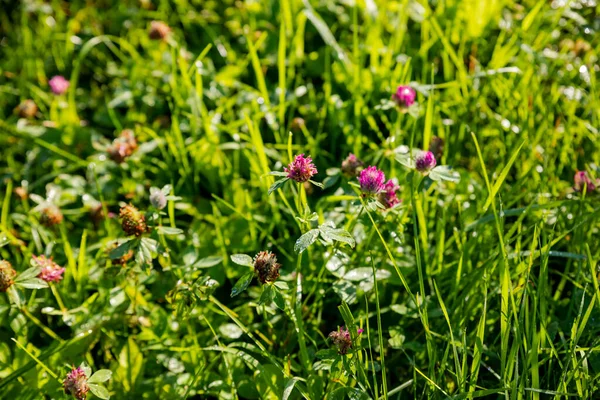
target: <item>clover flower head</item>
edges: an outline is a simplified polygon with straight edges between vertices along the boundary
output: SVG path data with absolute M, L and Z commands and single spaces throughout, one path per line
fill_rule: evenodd
M 259 281 L 263 284 L 270 282 L 274 282 L 280 275 L 279 271 L 281 267 L 277 260 L 276 256 L 272 252 L 266 251 L 261 251 L 255 256 L 253 261 L 254 269 L 257 275 Z
M 337 330 L 331 332 L 328 336 L 331 340 L 333 344 L 337 349 L 339 354 L 342 355 L 346 354 L 352 347 L 352 341 L 350 333 L 346 327 L 342 327 Z M 363 329 L 358 329 L 357 332 L 359 336 L 363 331 Z
M 144 214 L 135 207 L 130 204 L 123 206 L 120 210 L 119 217 L 122 221 L 122 228 L 124 232 L 128 235 L 133 235 L 138 237 L 145 233 L 150 231 L 150 228 L 147 226 L 146 221 Z
M 378 199 L 380 203 L 388 209 L 393 207 L 400 203 L 400 201 L 397 196 L 397 192 L 400 188 L 394 181 L 390 179 L 385 184 L 382 191 L 378 195 Z
M 396 90 L 392 97 L 392 98 L 400 109 L 405 110 L 412 106 L 415 102 L 416 96 L 416 91 L 411 87 L 407 85 L 400 85 Z
M 54 205 L 55 204 L 47 203 L 41 210 L 40 222 L 47 227 L 53 226 L 59 224 L 63 221 L 63 215 L 58 206 Z
M 384 186 L 385 178 L 385 174 L 375 166 L 370 166 L 360 172 L 358 179 L 360 186 L 362 192 L 366 194 L 376 194 L 383 190 Z
M 60 282 L 63 278 L 63 273 L 65 272 L 65 268 L 61 267 L 50 258 L 43 255 L 39 256 L 40 257 L 33 256 L 33 260 L 38 266 L 42 268 L 37 277 L 47 282 Z
M 341 165 L 341 169 L 343 174 L 349 177 L 356 177 L 359 175 L 364 163 L 355 156 L 354 154 L 350 153 L 347 158 L 343 161 Z
M 82 367 L 78 367 L 73 369 L 67 375 L 63 382 L 63 385 L 65 393 L 72 395 L 75 399 L 80 400 L 85 400 L 87 396 L 89 389 L 88 382 L 87 384 L 88 379 Z
M 578 192 L 582 192 L 586 186 L 586 193 L 590 193 L 596 190 L 596 186 L 599 182 L 594 183 L 587 172 L 588 171 L 577 171 L 574 176 L 574 190 Z
M 62 76 L 53 76 L 48 82 L 49 85 L 51 90 L 54 94 L 59 95 L 63 94 L 68 90 L 70 83 L 69 81 Z
M 134 132 L 130 129 L 124 129 L 120 134 L 113 142 L 108 149 L 108 154 L 111 159 L 117 163 L 123 163 L 138 147 Z
M 152 21 L 150 25 L 149 38 L 153 40 L 164 40 L 167 38 L 171 31 L 170 27 L 162 21 Z
M 437 162 L 434 155 L 431 151 L 424 151 L 418 153 L 415 157 L 415 169 L 422 173 L 427 173 L 436 166 Z
M 156 209 L 160 210 L 166 207 L 167 203 L 167 200 L 165 194 L 161 191 L 163 190 L 155 189 L 150 191 L 152 192 L 151 193 L 149 198 L 151 203 Z
M 10 262 L 4 260 L 0 260 L 0 292 L 6 292 L 14 283 L 14 279 L 17 275 L 16 271 L 12 267 Z
M 287 174 L 288 178 L 300 183 L 307 182 L 318 172 L 310 156 L 304 157 L 304 154 L 299 154 L 294 158 L 293 162 L 283 169 Z

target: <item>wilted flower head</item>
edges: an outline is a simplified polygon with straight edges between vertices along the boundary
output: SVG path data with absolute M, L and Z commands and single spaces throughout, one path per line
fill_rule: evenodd
M 49 85 L 53 93 L 57 95 L 60 95 L 64 93 L 68 90 L 70 84 L 69 81 L 62 76 L 53 76 L 48 82 Z
M 11 263 L 4 260 L 0 260 L 0 292 L 6 292 L 14 283 L 14 279 L 17 273 L 12 267 Z
M 152 21 L 150 25 L 149 38 L 155 40 L 165 40 L 171 31 L 170 27 L 162 21 Z
M 130 129 L 125 129 L 120 133 L 119 137 L 116 138 L 108 149 L 108 153 L 110 158 L 114 161 L 118 163 L 124 162 L 126 158 L 130 156 L 138 147 L 134 132 Z
M 152 188 L 151 191 L 150 198 L 149 198 L 152 205 L 154 207 L 159 210 L 163 209 L 166 205 L 167 204 L 167 200 L 165 195 L 162 191 L 162 190 L 156 188 Z
M 59 282 L 63 277 L 63 273 L 65 272 L 65 268 L 61 267 L 57 264 L 50 258 L 43 255 L 39 256 L 40 257 L 33 256 L 33 260 L 42 269 L 37 277 L 47 282 Z
M 279 271 L 281 265 L 277 263 L 277 259 L 275 255 L 271 252 L 267 251 L 261 251 L 255 256 L 254 261 L 254 269 L 257 275 L 260 282 L 264 284 L 268 282 L 273 282 L 280 276 Z
M 63 385 L 65 393 L 72 395 L 75 399 L 80 400 L 85 400 L 87 396 L 87 392 L 89 391 L 89 387 L 87 383 L 88 378 L 84 371 L 81 367 L 74 368 L 70 373 L 69 372 L 63 382 Z
M 385 180 L 385 176 L 383 172 L 374 166 L 370 166 L 360 172 L 360 176 L 358 178 L 361 190 L 363 193 L 372 194 L 376 194 L 383 190 Z
M 396 90 L 392 97 L 392 98 L 401 109 L 405 110 L 412 106 L 415 102 L 416 96 L 416 92 L 412 87 L 405 85 L 400 85 Z
M 396 191 L 399 190 L 399 186 L 392 180 L 390 178 L 385 184 L 382 191 L 378 193 L 378 198 L 379 202 L 387 208 L 391 208 L 395 206 L 400 203 L 400 200 L 398 199 Z
M 49 203 L 41 209 L 41 213 L 40 222 L 44 225 L 48 227 L 56 225 L 63 221 L 63 215 L 58 206 Z
M 123 206 L 120 210 L 119 217 L 122 221 L 122 228 L 124 232 L 128 235 L 133 235 L 138 237 L 145 233 L 150 231 L 150 228 L 147 226 L 144 214 L 135 207 L 130 204 Z
M 328 336 L 331 340 L 333 344 L 337 349 L 339 354 L 342 355 L 347 354 L 348 350 L 352 348 L 352 341 L 350 333 L 345 327 L 342 327 L 337 330 L 331 332 Z M 363 331 L 363 329 L 358 329 L 357 332 L 359 336 Z
M 30 99 L 28 99 L 23 101 L 15 108 L 15 112 L 22 118 L 26 118 L 29 119 L 34 118 L 38 110 L 38 108 L 34 101 Z
M 288 178 L 300 183 L 306 182 L 312 178 L 318 172 L 310 156 L 304 157 L 304 154 L 299 154 L 294 158 L 293 162 L 283 169 L 287 174 Z
M 362 161 L 357 158 L 354 154 L 350 153 L 346 159 L 342 162 L 341 169 L 344 175 L 351 177 L 355 177 L 358 176 L 364 164 Z
M 437 163 L 434 154 L 430 151 L 424 151 L 418 153 L 415 157 L 415 169 L 420 172 L 424 173 L 428 172 L 435 167 Z
M 587 171 L 577 171 L 574 176 L 574 189 L 578 192 L 584 191 L 582 190 L 587 186 L 586 193 L 592 193 L 596 188 L 596 186 L 590 177 Z

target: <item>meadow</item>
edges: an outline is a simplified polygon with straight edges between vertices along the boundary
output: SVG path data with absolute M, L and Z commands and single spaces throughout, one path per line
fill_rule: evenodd
M 600 5 L 594 0 L 101 0 L 0 0 L 0 399 L 415 399 L 600 399 L 600 150 L 600 94 L 598 90 Z

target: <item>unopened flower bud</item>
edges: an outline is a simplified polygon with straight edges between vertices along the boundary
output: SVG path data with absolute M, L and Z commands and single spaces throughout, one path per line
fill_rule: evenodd
M 336 331 L 332 331 L 328 336 L 331 340 L 333 344 L 337 349 L 339 354 L 342 355 L 346 354 L 352 347 L 352 341 L 350 333 L 345 327 L 341 327 Z M 361 329 L 356 330 L 359 336 L 364 330 Z
M 29 99 L 23 101 L 15 108 L 15 112 L 22 118 L 33 119 L 37 113 L 38 108 L 34 101 Z
M 14 279 L 17 273 L 12 267 L 11 263 L 4 260 L 0 260 L 0 292 L 6 292 L 14 283 Z
M 150 27 L 149 34 L 149 38 L 153 40 L 163 40 L 167 38 L 171 31 L 170 27 L 162 21 L 152 21 Z
M 155 189 L 151 189 L 150 200 L 152 206 L 159 210 L 162 210 L 167 204 L 167 200 L 165 195 L 161 190 L 157 189 L 153 188 Z
M 266 251 L 261 251 L 255 256 L 254 261 L 254 269 L 257 275 L 259 281 L 264 284 L 268 282 L 273 282 L 280 276 L 279 270 L 281 265 L 277 263 L 277 258 L 273 253 Z
M 578 192 L 582 192 L 586 186 L 586 193 L 592 193 L 596 188 L 596 186 L 586 171 L 577 171 L 574 177 L 574 190 Z
M 150 230 L 146 223 L 144 214 L 135 207 L 130 204 L 129 205 L 123 206 L 120 210 L 119 218 L 122 220 L 122 228 L 124 232 L 128 235 L 133 235 L 138 237 Z

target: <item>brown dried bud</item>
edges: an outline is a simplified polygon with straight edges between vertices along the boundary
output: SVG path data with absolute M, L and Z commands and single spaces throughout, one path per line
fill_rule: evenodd
M 120 133 L 119 137 L 114 140 L 112 144 L 108 149 L 108 153 L 110 158 L 114 161 L 118 163 L 124 162 L 126 158 L 130 156 L 138 147 L 134 132 L 129 129 L 125 129 Z
M 257 275 L 260 282 L 264 284 L 268 282 L 273 282 L 280 276 L 279 271 L 281 265 L 277 263 L 277 258 L 273 253 L 266 251 L 261 251 L 255 256 L 254 261 L 254 269 Z
M 303 118 L 299 117 L 295 117 L 292 121 L 291 128 L 292 130 L 297 131 L 301 130 L 305 125 L 305 121 Z
M 15 187 L 14 193 L 22 200 L 26 200 L 28 196 L 28 192 L 26 188 L 20 186 L 16 188 Z
M 0 292 L 6 292 L 14 283 L 14 279 L 17 273 L 12 267 L 12 265 L 8 261 L 2 260 L 0 262 Z
M 152 21 L 150 27 L 149 34 L 149 38 L 153 40 L 164 40 L 167 38 L 171 31 L 170 27 L 162 21 Z
M 63 214 L 57 206 L 53 204 L 48 204 L 41 210 L 41 214 L 40 221 L 44 226 L 49 227 L 59 224 L 63 221 Z
M 119 217 L 122 221 L 122 228 L 124 232 L 128 235 L 133 235 L 138 237 L 145 233 L 150 231 L 150 229 L 146 224 L 145 218 L 144 214 L 131 204 L 121 207 Z
M 15 108 L 15 112 L 22 118 L 33 119 L 37 113 L 38 108 L 34 101 L 29 99 L 23 101 Z

